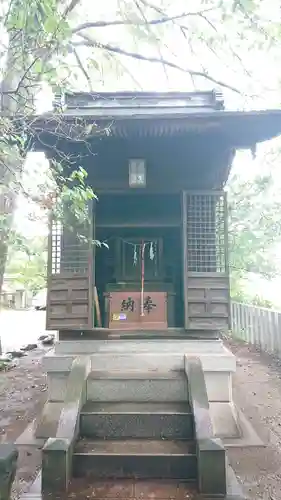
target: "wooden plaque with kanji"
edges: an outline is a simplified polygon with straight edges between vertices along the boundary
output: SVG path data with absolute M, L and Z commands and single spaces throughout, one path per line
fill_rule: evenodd
M 155 292 L 151 291 L 143 293 L 143 309 L 142 306 L 142 297 L 140 292 L 125 290 L 123 291 L 111 292 L 109 299 L 109 328 L 113 329 L 132 330 L 144 329 L 149 330 L 167 329 L 167 292 Z

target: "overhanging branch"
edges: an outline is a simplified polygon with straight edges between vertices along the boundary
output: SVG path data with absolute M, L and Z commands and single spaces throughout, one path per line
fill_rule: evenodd
M 186 68 L 166 59 L 152 56 L 146 56 L 142 54 L 137 53 L 128 51 L 119 47 L 110 45 L 111 44 L 105 44 L 97 41 L 88 35 L 79 33 L 76 35 L 84 40 L 81 42 L 72 42 L 72 47 L 79 46 L 85 46 L 97 48 L 128 57 L 138 60 L 146 61 L 147 62 L 160 64 L 177 70 L 188 74 L 193 77 L 200 77 L 205 79 L 218 86 L 224 87 L 236 93 L 241 94 L 241 92 L 236 88 L 228 84 L 213 77 L 206 72 L 201 71 L 197 71 Z
M 64 19 L 73 11 L 80 2 L 80 0 L 71 0 L 69 4 L 70 5 L 67 5 L 63 12 L 62 17 Z
M 125 20 L 100 21 L 92 22 L 88 22 L 81 24 L 72 30 L 72 33 L 75 34 L 81 31 L 86 29 L 107 27 L 114 26 L 119 26 L 132 25 L 136 26 L 155 25 L 162 24 L 176 20 L 178 20 L 190 16 L 198 16 L 211 9 L 205 9 L 205 10 L 193 12 L 186 12 L 173 16 L 169 16 L 163 15 L 163 17 L 158 19 L 146 20 L 141 21 Z
M 89 89 L 92 93 L 92 90 L 91 79 L 84 66 L 76 50 L 74 48 L 73 53 L 76 59 L 77 63 L 85 78 L 88 84 L 89 88 Z
M 193 16 L 197 16 L 214 10 L 218 8 L 219 8 L 220 4 L 219 3 L 216 5 L 211 7 L 207 7 L 198 11 L 195 11 L 188 14 L 188 15 Z M 164 14 L 162 9 L 155 5 L 151 3 L 146 0 L 140 0 L 140 1 L 144 6 L 149 8 L 162 15 Z

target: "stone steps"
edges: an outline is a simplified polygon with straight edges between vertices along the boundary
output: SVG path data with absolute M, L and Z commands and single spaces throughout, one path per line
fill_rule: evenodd
M 148 370 L 115 370 L 105 371 L 93 370 L 89 375 L 87 381 L 87 402 L 82 408 L 80 415 L 80 438 L 74 451 L 73 466 L 74 475 L 78 477 L 86 476 L 103 479 L 132 478 L 150 479 L 154 478 L 181 479 L 195 482 L 197 474 L 197 460 L 194 440 L 193 417 L 188 401 L 188 390 L 187 377 L 183 371 L 168 371 Z
M 214 498 L 226 498 L 226 464 L 225 451 L 221 441 L 214 437 L 210 416 L 204 374 L 200 360 L 192 357 L 185 366 L 185 371 L 168 369 L 163 372 L 162 366 L 158 369 L 147 369 L 147 365 L 140 370 L 127 368 L 131 361 L 127 355 L 125 369 L 109 369 L 107 364 L 103 370 L 91 370 L 92 366 L 89 357 L 78 358 L 72 367 L 67 383 L 67 388 L 64 405 L 55 439 L 49 439 L 43 450 L 43 467 L 42 486 L 44 494 L 67 490 L 72 473 L 75 479 L 95 489 L 94 484 L 120 481 L 152 480 L 157 482 L 172 481 L 188 484 L 206 498 L 209 494 Z M 78 390 L 75 378 L 76 374 L 80 376 Z
M 121 372 L 117 371 L 92 371 L 89 375 L 87 382 L 87 400 L 98 402 L 172 402 L 188 402 L 188 387 L 186 375 L 183 371 L 171 371 L 167 372 L 151 371 L 142 372 L 140 371 L 131 371 Z
M 197 460 L 196 456 L 195 443 L 184 440 L 173 440 L 128 439 L 121 440 L 80 440 L 76 446 L 73 459 L 73 476 L 80 477 L 117 479 L 124 478 L 135 478 L 150 479 L 154 478 L 177 479 L 195 482 L 197 475 Z
M 190 407 L 188 403 L 101 403 L 89 402 L 81 409 L 80 420 L 80 436 L 88 438 L 115 439 L 116 437 L 124 439 L 134 438 L 147 439 L 193 439 L 193 418 Z

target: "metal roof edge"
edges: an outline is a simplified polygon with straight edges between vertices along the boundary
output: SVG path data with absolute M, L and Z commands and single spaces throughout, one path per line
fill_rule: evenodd
M 155 108 L 155 110 L 159 107 L 159 103 L 169 103 L 169 107 L 177 106 L 180 100 L 183 106 L 188 108 L 193 106 L 201 108 L 224 109 L 224 103 L 222 93 L 212 89 L 211 91 L 185 92 L 172 91 L 168 92 L 134 92 L 130 91 L 116 92 L 78 92 L 55 94 L 55 98 L 53 104 L 54 109 L 76 109 L 77 112 L 81 112 L 84 109 L 110 108 L 112 107 L 121 109 L 125 107 L 132 109 L 137 108 L 145 108 L 149 105 Z
M 200 111 L 197 109 L 192 111 L 179 108 L 170 113 L 163 112 L 158 114 L 146 114 L 143 109 L 141 114 L 137 113 L 128 115 L 129 114 L 119 115 L 109 114 L 110 108 L 106 108 L 107 113 L 101 114 L 89 113 L 79 114 L 72 112 L 68 113 L 67 110 L 61 112 L 55 113 L 53 111 L 38 115 L 33 115 L 28 121 L 38 122 L 62 119 L 88 120 L 87 119 L 100 121 L 115 120 L 117 121 L 122 120 L 141 120 L 139 121 L 148 120 L 177 119 L 181 120 L 186 119 L 196 119 L 205 120 L 211 118 L 225 119 L 229 118 L 242 117 L 273 116 L 281 116 L 281 109 L 248 110 L 244 111 L 238 110 L 233 110 L 229 111 L 223 110 L 212 111 L 208 110 Z M 152 107 L 146 109 L 156 109 Z
M 129 140 L 134 137 L 151 137 L 182 136 L 188 134 L 215 134 L 223 138 L 232 147 L 238 149 L 251 148 L 254 144 L 270 140 L 281 135 L 281 109 L 270 109 L 272 110 L 238 111 L 218 111 L 212 110 L 196 111 L 191 113 L 186 111 L 160 115 L 150 114 L 119 115 L 115 117 L 108 114 L 97 116 L 90 114 L 81 115 L 64 113 L 60 114 L 49 113 L 44 115 L 38 116 L 30 122 L 30 133 L 34 135 L 44 133 L 62 137 L 65 133 L 65 126 L 70 139 L 80 135 L 84 141 L 86 137 L 98 138 L 104 136 L 117 137 Z M 23 126 L 27 123 L 24 119 Z

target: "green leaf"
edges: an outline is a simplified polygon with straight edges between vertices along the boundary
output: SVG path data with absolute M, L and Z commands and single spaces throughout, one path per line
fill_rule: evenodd
M 41 74 L 43 71 L 43 63 L 41 59 L 38 59 L 34 62 L 33 67 L 33 71 L 38 74 Z
M 57 28 L 58 23 L 57 19 L 53 16 L 48 16 L 45 21 L 44 24 L 44 28 L 47 33 L 54 33 Z

